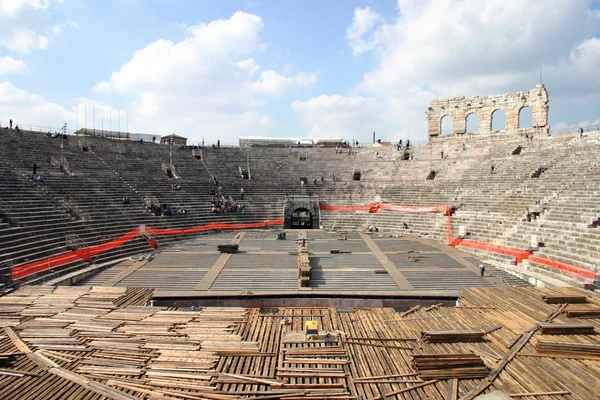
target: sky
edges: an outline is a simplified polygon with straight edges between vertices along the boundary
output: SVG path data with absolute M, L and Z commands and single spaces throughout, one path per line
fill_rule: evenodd
M 224 0 L 0 0 L 0 123 L 5 127 L 9 118 L 25 127 L 32 125 L 57 130 L 67 122 L 69 128 L 108 129 L 160 135 L 175 133 L 196 142 L 237 143 L 239 136 L 344 138 L 368 143 L 373 131 L 382 141 L 427 140 L 425 112 L 431 99 L 497 94 L 530 89 L 540 82 L 540 70 L 550 98 L 549 122 L 553 129 L 600 123 L 600 0 Z

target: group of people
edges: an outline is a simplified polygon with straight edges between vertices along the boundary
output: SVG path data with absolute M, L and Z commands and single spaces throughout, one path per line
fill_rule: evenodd
M 313 184 L 316 185 L 318 184 L 319 178 L 315 177 L 313 180 Z M 334 172 L 332 175 L 332 182 L 335 183 L 336 181 L 336 177 Z M 301 179 L 300 184 L 301 187 L 304 187 L 305 183 L 304 179 Z M 321 183 L 324 183 L 324 177 L 322 174 L 320 178 Z M 243 197 L 242 198 L 243 200 Z
M 35 183 L 43 183 L 44 180 L 41 174 L 37 174 L 37 164 L 35 163 L 34 162 L 32 170 L 33 169 L 31 178 L 30 179 Z
M 401 151 L 399 150 L 404 149 L 403 142 L 403 141 L 404 140 L 400 139 L 396 146 L 398 151 Z M 405 150 L 408 150 L 410 146 L 410 140 L 408 140 L 406 141 Z
M 177 208 L 174 210 L 166 203 L 164 203 L 159 206 L 157 206 L 153 204 L 151 207 L 151 212 L 156 216 L 167 216 L 180 215 L 184 215 L 186 214 L 186 210 L 182 207 Z
M 181 185 L 177 184 L 171 184 L 170 187 L 171 189 L 179 191 L 179 190 L 183 190 L 182 189 Z
M 523 215 L 524 216 L 520 219 L 525 222 L 530 222 L 534 221 L 538 218 L 545 212 L 545 206 L 541 204 L 541 200 L 536 200 L 535 203 L 536 205 L 532 211 L 528 206 L 524 211 Z
M 344 154 L 345 150 L 346 148 L 347 150 L 347 155 L 352 155 L 352 153 L 353 147 L 349 145 L 345 146 L 338 146 L 335 148 L 336 154 Z
M 9 124 L 10 125 L 3 129 L 12 129 L 12 121 L 13 123 L 12 119 L 8 122 Z M 18 133 L 21 129 L 19 129 L 19 125 L 15 125 L 15 129 Z
M 211 213 L 244 213 L 246 207 L 240 202 L 235 201 L 231 195 L 225 197 L 223 187 L 219 185 L 216 191 L 212 189 L 209 190 L 209 194 L 211 197 Z M 218 185 L 218 180 L 212 176 L 210 179 L 210 184 Z M 244 200 L 245 192 L 243 188 L 240 188 L 240 200 Z
M 13 121 L 11 118 L 9 121 L 9 127 L 5 127 L 5 129 L 13 129 Z M 19 126 L 17 125 L 16 124 L 15 129 L 18 133 L 20 130 Z
M 244 213 L 245 207 L 242 203 L 236 202 L 230 195 L 228 199 L 222 194 L 218 195 L 214 194 L 211 197 L 211 203 L 212 207 L 210 213 L 223 213 L 225 214 L 230 213 Z M 243 197 L 243 191 L 242 194 Z

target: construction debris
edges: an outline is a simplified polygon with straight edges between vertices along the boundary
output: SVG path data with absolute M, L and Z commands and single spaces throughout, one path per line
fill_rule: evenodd
M 421 354 L 412 356 L 413 364 L 422 379 L 449 379 L 453 378 L 466 379 L 480 379 L 486 377 L 489 371 L 482 359 L 478 356 L 473 354 Z
M 573 335 L 578 334 L 595 334 L 594 325 L 570 323 L 572 324 L 562 324 L 540 323 L 540 331 L 542 334 L 553 335 L 564 335 L 569 334 Z
M 600 357 L 600 344 L 567 343 L 539 341 L 535 346 L 538 353 L 545 354 L 568 355 L 576 355 L 587 356 Z
M 592 308 L 570 308 L 564 311 L 565 315 L 570 318 L 600 318 L 600 307 L 594 307 Z
M 587 296 L 582 296 L 576 295 L 572 296 L 564 295 L 543 295 L 542 298 L 546 303 L 551 304 L 555 304 L 578 303 L 587 303 Z

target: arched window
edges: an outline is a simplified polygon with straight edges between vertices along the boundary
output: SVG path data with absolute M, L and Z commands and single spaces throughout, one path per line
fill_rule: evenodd
M 492 131 L 503 130 L 506 128 L 505 118 L 505 114 L 503 110 L 497 109 L 492 113 L 492 125 L 491 129 Z
M 528 128 L 533 127 L 532 118 L 532 110 L 529 106 L 525 106 L 520 109 L 519 114 L 519 122 L 518 127 L 521 128 Z
M 443 135 L 452 134 L 454 133 L 453 124 L 452 118 L 447 115 L 441 118 L 441 134 Z
M 474 133 L 478 132 L 479 122 L 477 114 L 473 113 L 471 113 L 467 116 L 466 121 L 466 132 L 469 133 Z

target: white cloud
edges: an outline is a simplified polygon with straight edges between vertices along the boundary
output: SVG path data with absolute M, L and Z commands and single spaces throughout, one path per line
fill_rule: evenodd
M 49 6 L 51 0 L 0 0 L 0 15 L 4 15 L 8 19 L 16 18 L 21 11 L 25 9 L 39 10 L 41 11 L 46 10 Z
M 368 7 L 362 9 L 357 7 L 354 12 L 354 17 L 351 25 L 347 28 L 346 37 L 352 50 L 355 55 L 363 53 L 373 48 L 376 44 L 374 40 L 367 41 L 362 37 L 372 30 L 375 25 L 383 20 L 382 16 L 379 13 L 375 12 Z
M 322 95 L 305 101 L 296 100 L 292 104 L 292 109 L 310 129 L 307 134 L 310 137 L 343 137 L 351 140 L 370 137 L 371 132 L 376 131 L 382 127 L 377 110 L 377 102 L 372 98 L 357 96 Z
M 74 110 L 68 110 L 58 104 L 46 101 L 41 95 L 32 93 L 18 88 L 8 82 L 4 82 L 0 84 L 0 119 L 4 123 L 12 118 L 16 125 L 27 126 L 31 124 L 48 126 L 50 128 L 54 129 L 66 122 L 75 121 L 75 114 Z
M 600 70 L 600 12 L 589 10 L 591 0 L 550 0 L 543 2 L 515 0 L 491 0 L 484 2 L 452 0 L 398 0 L 398 14 L 395 21 L 383 24 L 382 16 L 368 8 L 355 10 L 354 17 L 346 32 L 346 39 L 354 54 L 373 58 L 377 66 L 364 75 L 362 80 L 347 92 L 350 97 L 359 96 L 372 99 L 378 112 L 369 118 L 383 127 L 383 136 L 395 141 L 402 136 L 422 140 L 426 140 L 426 123 L 424 112 L 431 98 L 484 95 L 531 89 L 539 80 L 539 71 L 543 69 L 544 81 L 550 94 L 550 118 L 563 121 L 575 103 L 596 114 L 600 98 L 600 81 L 596 72 Z M 324 125 L 329 118 L 341 118 L 340 124 L 347 126 L 349 118 L 343 119 L 335 108 L 311 121 L 295 109 L 311 133 Z
M 265 46 L 260 37 L 264 24 L 259 16 L 237 11 L 229 18 L 187 27 L 188 36 L 178 42 L 160 39 L 134 52 L 131 59 L 107 79 L 97 83 L 92 89 L 98 94 L 126 99 L 134 99 L 130 103 L 130 130 L 158 132 L 179 132 L 192 139 L 220 137 L 222 141 L 235 142 L 240 135 L 271 132 L 278 127 L 270 116 L 264 115 L 257 110 L 270 99 L 280 97 L 302 87 L 309 87 L 315 85 L 317 74 L 298 73 L 294 76 L 285 76 L 271 69 L 262 70 L 252 56 L 264 52 Z
M 23 73 L 27 71 L 27 67 L 25 63 L 21 60 L 16 60 L 9 56 L 0 57 L 0 75 L 14 73 Z
M 53 38 L 61 34 L 65 28 L 78 28 L 77 22 L 69 20 L 61 24 L 49 25 L 49 9 L 52 2 L 49 0 L 0 0 L 0 45 L 11 51 L 23 54 L 27 54 L 37 50 L 46 50 Z M 54 1 L 54 3 L 62 3 L 62 1 Z
M 38 34 L 32 30 L 27 28 L 19 28 L 14 30 L 8 35 L 0 36 L 0 46 L 3 46 L 14 52 L 23 54 L 27 54 L 34 50 L 46 50 L 48 46 L 50 39 L 49 37 L 43 34 Z
M 307 87 L 314 86 L 317 80 L 317 74 L 315 73 L 308 74 L 304 73 L 300 73 L 293 77 L 286 77 L 279 74 L 272 70 L 265 70 L 260 74 L 260 79 L 249 84 L 249 86 L 254 92 L 275 97 L 279 97 L 286 93 L 288 93 L 296 87 Z

